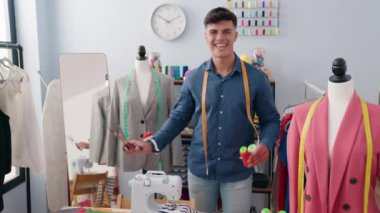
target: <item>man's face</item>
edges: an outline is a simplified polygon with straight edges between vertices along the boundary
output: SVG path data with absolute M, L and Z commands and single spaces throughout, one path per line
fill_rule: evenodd
M 211 51 L 213 57 L 222 58 L 228 57 L 234 54 L 234 52 L 233 45 L 236 40 L 238 34 L 237 33 L 232 21 L 221 21 L 217 23 L 212 23 L 207 25 L 205 31 L 205 38 Z

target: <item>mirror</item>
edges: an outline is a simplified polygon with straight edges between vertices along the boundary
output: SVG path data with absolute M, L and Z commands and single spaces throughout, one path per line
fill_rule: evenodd
M 105 153 L 103 139 L 105 131 L 101 128 L 106 128 L 106 120 L 107 108 L 110 103 L 110 93 L 108 83 L 108 69 L 106 55 L 99 53 L 72 53 L 60 55 L 59 62 L 59 66 L 62 94 L 66 142 L 69 179 L 71 184 L 77 173 L 99 173 L 107 171 L 111 175 L 112 168 L 106 166 L 105 157 L 101 155 Z

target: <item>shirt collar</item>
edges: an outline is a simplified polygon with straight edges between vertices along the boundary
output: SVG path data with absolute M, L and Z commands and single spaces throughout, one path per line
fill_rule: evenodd
M 235 52 L 235 60 L 234 65 L 232 70 L 231 75 L 235 72 L 241 73 L 241 66 L 240 59 L 236 54 Z M 215 67 L 213 62 L 211 57 L 208 61 L 207 60 L 205 64 L 204 67 L 205 65 L 205 70 L 208 70 L 214 73 L 216 73 Z

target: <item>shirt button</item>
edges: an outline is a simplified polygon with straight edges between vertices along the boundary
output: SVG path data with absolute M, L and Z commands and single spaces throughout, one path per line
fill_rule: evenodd
M 357 179 L 355 178 L 351 178 L 350 181 L 351 184 L 356 184 L 357 183 Z
M 222 127 L 218 127 L 219 130 L 222 130 Z
M 140 124 L 144 124 L 144 120 L 139 121 L 142 123 Z
M 222 98 L 225 96 L 223 95 L 219 96 Z
M 221 144 L 222 143 L 218 142 L 218 145 L 221 146 Z
M 344 210 L 349 211 L 350 209 L 350 205 L 349 204 L 345 204 L 342 206 Z
M 309 201 L 311 200 L 311 196 L 307 194 L 306 193 L 305 198 L 308 202 Z
M 220 114 L 223 114 L 223 111 L 220 111 Z
M 220 158 L 218 156 L 217 160 L 220 161 Z

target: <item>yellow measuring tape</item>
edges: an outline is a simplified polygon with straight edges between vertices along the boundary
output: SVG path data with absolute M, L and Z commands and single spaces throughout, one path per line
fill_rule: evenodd
M 367 150 L 366 163 L 365 179 L 364 194 L 364 203 L 363 212 L 366 213 L 368 212 L 368 200 L 370 184 L 371 171 L 372 163 L 373 149 L 373 145 L 371 129 L 369 118 L 369 114 L 368 109 L 366 102 L 362 99 L 360 97 L 360 101 L 361 103 L 363 116 L 364 122 L 365 131 L 366 139 Z
M 206 105 L 206 96 L 207 86 L 208 76 L 208 72 L 209 71 L 205 70 L 204 75 L 202 87 L 202 98 L 201 111 L 202 123 L 203 137 L 204 151 L 206 166 L 206 175 L 208 175 L 208 168 L 207 139 L 207 126 Z M 240 59 L 242 69 L 242 73 L 244 89 L 245 93 L 246 107 L 247 116 L 256 134 L 258 139 L 259 144 L 260 140 L 258 132 L 256 128 L 252 119 L 250 108 L 250 96 L 248 80 L 246 68 L 244 62 Z
M 302 129 L 300 143 L 299 151 L 298 170 L 298 179 L 297 198 L 298 208 L 300 213 L 304 213 L 304 155 L 306 138 L 307 132 L 309 128 L 310 123 L 316 109 L 322 98 L 320 98 L 312 104 L 308 112 L 304 125 Z M 361 97 L 360 99 L 361 105 L 366 138 L 367 151 L 366 162 L 365 176 L 363 212 L 366 213 L 368 212 L 368 201 L 370 182 L 372 162 L 373 151 L 373 147 L 372 136 L 369 118 L 368 108 L 366 103 Z
M 208 71 L 206 70 L 204 74 L 204 76 L 202 88 L 202 107 L 201 105 L 202 121 L 203 139 L 204 147 L 204 151 L 206 166 L 206 175 L 208 175 L 208 163 L 207 144 L 207 126 L 206 107 L 206 97 L 207 85 L 208 75 Z

